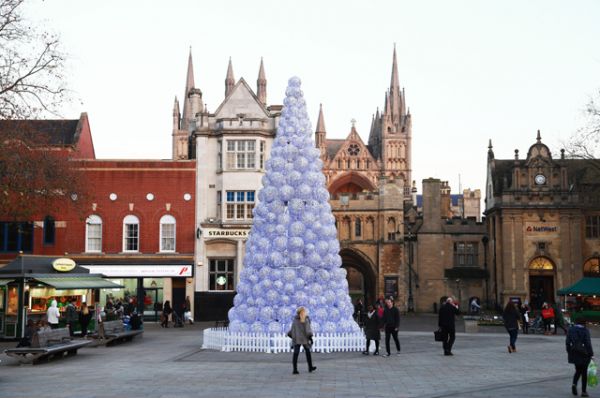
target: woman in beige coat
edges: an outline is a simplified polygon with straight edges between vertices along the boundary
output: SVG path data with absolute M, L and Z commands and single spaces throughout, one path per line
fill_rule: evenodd
M 316 370 L 316 366 L 313 367 L 310 349 L 314 340 L 312 340 L 313 335 L 310 324 L 310 320 L 306 313 L 306 309 L 300 306 L 297 310 L 297 314 L 293 321 L 291 329 L 288 333 L 288 337 L 292 338 L 293 350 L 293 374 L 299 374 L 297 368 L 297 364 L 300 348 L 300 346 L 304 347 L 308 365 L 309 372 L 312 372 Z

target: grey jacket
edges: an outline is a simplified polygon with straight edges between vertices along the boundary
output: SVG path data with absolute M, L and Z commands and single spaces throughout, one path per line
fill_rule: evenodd
M 310 320 L 308 316 L 306 318 L 304 323 L 301 322 L 299 316 L 296 316 L 293 321 L 290 331 L 288 332 L 288 336 L 292 338 L 293 345 L 307 345 L 312 338 L 313 334 L 310 324 Z

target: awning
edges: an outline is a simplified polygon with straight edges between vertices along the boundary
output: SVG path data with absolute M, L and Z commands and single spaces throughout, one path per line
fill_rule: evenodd
M 34 278 L 38 281 L 53 287 L 58 290 L 75 289 L 85 289 L 108 288 L 114 289 L 123 288 L 123 286 L 105 279 L 92 277 L 58 277 L 56 278 Z
M 583 295 L 600 295 L 600 278 L 596 277 L 585 277 L 572 285 L 558 290 L 558 295 L 580 294 Z
M 0 287 L 2 287 L 14 281 L 14 279 L 0 279 Z

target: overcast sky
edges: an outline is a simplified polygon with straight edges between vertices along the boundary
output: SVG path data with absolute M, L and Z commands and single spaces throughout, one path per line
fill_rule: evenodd
M 255 89 L 260 57 L 264 57 L 269 104 L 281 104 L 288 77 L 300 76 L 314 129 L 319 103 L 323 103 L 328 138 L 345 138 L 349 132 L 352 118 L 363 140 L 367 141 L 372 113 L 383 106 L 384 94 L 389 85 L 394 42 L 397 47 L 400 79 L 413 117 L 413 176 L 419 183 L 423 178 L 434 177 L 449 181 L 454 192 L 458 192 L 460 174 L 463 188 L 484 188 L 488 139 L 492 139 L 496 158 L 512 158 L 516 147 L 524 157 L 540 128 L 543 140 L 557 154 L 561 144 L 582 124 L 584 106 L 600 86 L 600 1 L 444 1 L 312 1 L 148 1 L 35 0 L 27 6 L 27 16 L 45 29 L 59 34 L 69 58 L 69 84 L 80 100 L 62 112 L 66 118 L 77 118 L 81 111 L 89 114 L 97 158 L 169 158 L 171 154 L 171 115 L 174 96 L 183 97 L 188 51 L 192 47 L 196 84 L 211 112 L 224 100 L 224 82 L 228 60 L 231 56 L 236 80 L 243 76 Z

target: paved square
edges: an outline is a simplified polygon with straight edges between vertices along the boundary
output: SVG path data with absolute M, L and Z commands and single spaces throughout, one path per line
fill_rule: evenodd
M 18 366 L 15 360 L 0 354 L 0 397 L 147 397 L 429 397 L 569 397 L 572 366 L 567 364 L 563 336 L 520 335 L 517 344 L 518 352 L 512 355 L 507 352 L 508 335 L 503 333 L 458 334 L 453 357 L 443 357 L 440 343 L 434 343 L 432 331 L 401 331 L 402 355 L 388 358 L 362 355 L 358 353 L 313 354 L 318 371 L 312 374 L 307 373 L 305 359 L 302 355 L 299 364 L 300 375 L 291 375 L 291 354 L 225 353 L 201 349 L 201 325 L 187 326 L 182 329 L 164 329 L 147 323 L 144 337 L 118 346 L 81 349 L 76 357 L 66 358 L 35 366 Z M 591 396 L 600 396 L 600 390 L 590 389 Z M 15 345 L 5 342 L 0 344 L 2 349 Z

